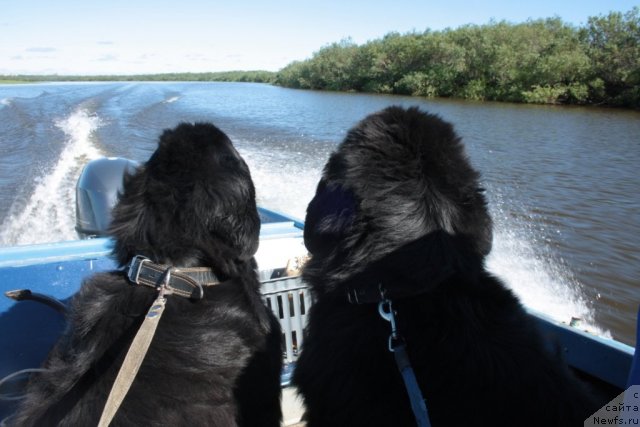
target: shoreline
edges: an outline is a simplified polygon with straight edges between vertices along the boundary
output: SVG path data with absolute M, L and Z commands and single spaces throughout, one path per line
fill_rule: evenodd
M 266 84 L 287 89 L 339 93 L 398 96 L 409 97 L 419 99 L 449 100 L 488 103 L 495 103 L 519 105 L 600 108 L 624 111 L 640 111 L 640 109 L 626 106 L 598 103 L 579 103 L 539 102 L 519 102 L 511 100 L 481 100 L 453 97 L 443 97 L 439 96 L 429 97 L 418 95 L 365 91 L 318 89 L 298 88 L 279 84 L 274 81 L 250 80 L 242 78 L 238 79 L 216 78 L 210 78 L 215 75 L 226 76 L 232 73 L 242 76 L 253 73 L 271 73 L 275 79 L 277 72 L 249 71 L 232 72 L 194 73 L 166 73 L 156 74 L 122 75 L 81 76 L 71 75 L 67 76 L 59 75 L 18 75 L 12 76 L 0 75 L 0 85 L 40 84 L 45 83 L 107 83 L 111 82 L 130 83 L 170 83 L 174 82 L 195 83 L 251 83 Z

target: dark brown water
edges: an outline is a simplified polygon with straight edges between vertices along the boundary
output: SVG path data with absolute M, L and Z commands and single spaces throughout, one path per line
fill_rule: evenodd
M 230 135 L 251 166 L 261 205 L 302 217 L 327 156 L 351 126 L 370 113 L 392 104 L 417 105 L 452 122 L 466 143 L 469 156 L 482 173 L 495 223 L 494 249 L 487 265 L 510 284 L 528 306 L 567 322 L 572 316 L 582 317 L 589 328 L 633 345 L 636 313 L 640 299 L 640 179 L 637 172 L 640 161 L 640 113 L 590 108 L 550 107 L 430 100 L 402 97 L 298 91 L 264 85 L 215 83 L 117 83 L 0 86 L 0 245 L 74 239 L 73 190 L 78 171 L 85 160 L 102 154 L 145 160 L 153 150 L 159 132 L 182 121 L 212 120 Z

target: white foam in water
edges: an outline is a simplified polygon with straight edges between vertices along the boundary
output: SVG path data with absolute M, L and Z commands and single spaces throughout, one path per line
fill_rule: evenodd
M 515 220 L 508 220 L 495 217 L 493 248 L 487 260 L 487 269 L 505 281 L 520 298 L 523 304 L 554 319 L 568 324 L 573 316 L 582 319 L 581 328 L 600 336 L 611 337 L 610 332 L 603 330 L 596 325 L 593 311 L 588 305 L 582 294 L 579 283 L 568 268 L 549 251 L 544 251 L 544 244 L 533 236 L 534 231 L 527 228 Z
M 92 134 L 100 125 L 100 119 L 96 116 L 90 115 L 84 109 L 79 109 L 66 118 L 55 123 L 65 134 L 64 147 L 55 165 L 37 178 L 34 190 L 24 208 L 9 216 L 1 226 L 0 241 L 4 245 L 14 245 L 51 242 L 76 239 L 75 226 L 75 185 L 83 166 L 88 161 L 102 156 L 101 152 L 92 144 Z
M 313 196 L 321 174 L 321 165 L 318 159 L 324 160 L 320 155 L 317 159 L 301 158 L 294 153 L 282 153 L 239 148 L 239 151 L 249 166 L 256 189 L 258 205 L 287 214 L 297 219 L 303 220 L 305 216 L 307 205 Z

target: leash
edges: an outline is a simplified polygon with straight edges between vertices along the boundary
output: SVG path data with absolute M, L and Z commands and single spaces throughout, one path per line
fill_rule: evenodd
M 203 286 L 211 286 L 221 283 L 209 268 L 184 268 L 180 269 L 170 266 L 155 264 L 145 257 L 135 256 L 130 263 L 127 277 L 134 284 L 152 287 L 158 289 L 158 295 L 151 305 L 143 321 L 130 346 L 107 399 L 97 427 L 108 427 L 120 407 L 136 376 L 147 353 L 166 305 L 166 296 L 173 294 L 194 299 L 201 299 L 204 293 Z
M 5 296 L 16 301 L 21 301 L 30 300 L 38 302 L 46 305 L 63 315 L 66 315 L 68 311 L 67 306 L 60 301 L 50 296 L 41 293 L 33 292 L 29 289 L 19 289 L 5 292 Z
M 131 345 L 127 353 L 108 397 L 97 427 L 107 427 L 111 422 L 129 390 L 144 359 L 155 333 L 157 326 L 164 311 L 166 302 L 165 294 L 166 288 L 162 284 L 158 296 L 147 313 L 141 326 L 133 340 Z M 167 276 L 170 276 L 170 270 L 167 270 Z
M 395 313 L 393 309 L 391 300 L 384 298 L 378 305 L 378 312 L 383 319 L 390 322 L 391 332 L 388 345 L 389 351 L 393 353 L 398 369 L 402 375 L 405 386 L 409 396 L 412 410 L 418 427 L 431 427 L 425 400 L 422 394 L 408 356 L 405 343 L 398 333 L 395 318 Z

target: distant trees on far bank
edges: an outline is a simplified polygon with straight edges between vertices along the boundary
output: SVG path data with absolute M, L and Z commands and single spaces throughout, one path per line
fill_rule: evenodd
M 20 83 L 21 82 L 37 82 L 92 81 L 198 81 L 246 82 L 267 83 L 273 83 L 275 79 L 275 72 L 260 71 L 236 71 L 216 72 L 194 73 L 174 73 L 152 74 L 130 75 L 93 75 L 89 76 L 59 75 L 26 75 L 4 76 L 0 75 L 0 82 Z
M 200 73 L 177 73 L 121 76 L 0 76 L 0 82 L 73 81 L 223 81 L 268 83 L 292 88 L 397 94 L 430 97 L 453 97 L 466 99 L 551 104 L 590 104 L 640 108 L 640 8 L 636 7 L 625 13 L 612 12 L 605 16 L 591 17 L 582 28 L 564 23 L 560 18 L 533 20 L 518 24 L 501 21 L 482 25 L 470 25 L 439 31 L 412 32 L 407 34 L 392 33 L 359 46 L 348 39 L 323 47 L 307 60 L 293 62 L 277 72 L 261 71 L 239 71 Z
M 277 73 L 274 84 L 295 88 L 401 94 L 430 97 L 455 97 L 464 99 L 556 104 L 601 104 L 640 108 L 640 9 L 636 7 L 626 13 L 613 12 L 606 16 L 591 17 L 584 27 L 579 28 L 566 24 L 559 18 L 529 21 L 519 24 L 492 22 L 486 25 L 469 25 L 444 31 L 402 34 L 392 33 L 362 45 L 346 40 L 323 47 L 309 59 L 292 63 Z

